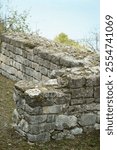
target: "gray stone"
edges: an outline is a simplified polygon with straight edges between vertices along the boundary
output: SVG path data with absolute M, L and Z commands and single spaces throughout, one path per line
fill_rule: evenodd
M 63 110 L 65 107 L 65 105 L 56 105 L 52 106 L 49 106 L 43 107 L 43 113 L 46 114 L 54 114 L 63 112 Z
M 71 99 L 71 105 L 83 104 L 85 101 L 86 100 L 82 98 L 78 98 L 76 99 Z
M 96 100 L 93 98 L 85 98 L 86 105 L 87 104 L 89 104 L 94 102 Z
M 88 87 L 86 88 L 73 89 L 71 90 L 72 94 L 72 98 L 83 98 L 81 97 L 85 98 L 89 98 L 93 97 L 93 87 Z
M 97 110 L 99 111 L 100 109 L 100 104 L 92 103 L 90 104 L 85 105 L 85 109 L 88 111 L 92 111 Z
M 38 115 L 42 114 L 42 111 L 43 113 L 42 107 L 38 106 L 38 107 L 31 108 L 33 107 L 31 107 L 27 104 L 24 105 L 24 110 L 30 115 Z
M 35 88 L 35 83 L 31 81 L 23 80 L 20 81 L 15 84 L 15 88 L 18 89 L 23 92 L 29 89 L 31 89 Z
M 83 114 L 81 117 L 81 119 L 79 123 L 81 126 L 87 126 L 94 125 L 96 122 L 96 115 L 91 113 L 86 113 L 88 114 Z
M 100 77 L 95 75 L 96 76 L 90 76 L 86 78 L 86 86 L 99 86 L 100 84 Z
M 84 112 L 85 111 L 85 107 L 84 107 L 80 105 L 72 105 L 74 106 L 69 106 L 68 110 L 67 110 L 69 114 L 76 114 L 79 113 L 77 114 Z
M 61 76 L 65 73 L 65 69 L 61 69 L 59 70 L 53 70 L 50 75 L 50 78 L 55 78 L 59 76 Z
M 41 73 L 36 71 L 35 69 L 32 73 L 33 78 L 34 78 L 39 81 L 41 80 Z
M 71 88 L 76 88 L 83 87 L 85 84 L 85 78 L 83 77 L 78 78 L 78 76 L 74 76 L 70 75 L 68 77 L 69 85 L 67 85 Z
M 57 79 L 52 79 L 48 80 L 48 81 L 44 83 L 44 85 L 49 86 L 57 86 L 58 84 Z
M 48 69 L 42 66 L 40 66 L 40 70 L 41 74 L 42 74 L 46 76 L 48 75 Z
M 29 133 L 32 134 L 38 134 L 42 132 L 52 132 L 55 128 L 55 124 L 53 123 L 43 123 L 39 124 L 32 124 L 34 125 L 29 124 Z
M 38 89 L 36 88 L 34 89 L 29 89 L 25 91 L 25 94 L 29 96 L 30 98 L 34 98 L 39 96 L 41 93 L 42 92 Z
M 75 135 L 82 134 L 83 130 L 84 129 L 80 128 L 76 127 L 77 128 L 71 129 L 71 134 Z
M 50 133 L 48 132 L 45 132 L 41 133 L 37 135 L 27 134 L 27 137 L 30 142 L 35 142 L 39 141 L 44 142 L 50 141 Z
M 58 140 L 62 140 L 65 136 L 66 135 L 62 132 L 57 134 L 56 134 L 52 136 L 52 139 Z
M 47 115 L 38 115 L 34 116 L 28 115 L 26 112 L 24 115 L 24 119 L 30 124 L 37 124 L 41 123 L 46 122 L 47 118 Z
M 18 126 L 20 129 L 27 133 L 28 131 L 29 133 L 29 126 L 28 122 L 23 119 L 19 122 Z
M 65 128 L 69 128 L 73 127 L 77 125 L 77 118 L 74 116 L 60 115 L 59 114 L 56 118 L 56 122 L 55 125 L 56 123 L 56 128 L 59 130 L 63 130 Z
M 56 121 L 55 120 L 56 116 L 54 115 L 47 115 L 47 123 L 51 123 Z

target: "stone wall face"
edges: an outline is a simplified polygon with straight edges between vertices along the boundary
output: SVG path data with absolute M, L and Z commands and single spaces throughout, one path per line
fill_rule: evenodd
M 100 127 L 100 87 L 99 66 L 90 66 L 91 62 L 88 62 L 86 57 L 83 61 L 83 59 L 78 59 L 69 54 L 65 51 L 61 50 L 57 50 L 63 48 L 55 45 L 57 45 L 41 38 L 37 43 L 36 39 L 33 43 L 25 38 L 15 36 L 11 35 L 2 35 L 0 38 L 1 39 L 0 50 L 0 73 L 4 75 L 13 80 L 19 81 L 15 85 L 13 96 L 16 106 L 16 108 L 13 113 L 13 125 L 16 130 L 23 136 L 27 138 L 30 142 L 42 141 L 44 142 L 52 140 L 69 139 L 73 139 L 77 135 L 96 129 L 97 131 Z
M 38 141 L 50 141 L 51 139 L 55 140 L 68 139 L 73 139 L 77 135 L 94 130 L 94 129 L 98 130 L 100 126 L 100 119 L 99 112 L 100 108 L 99 103 L 100 103 L 99 96 L 100 98 L 99 89 L 100 89 L 99 76 L 95 76 L 94 78 L 84 78 L 78 77 L 74 79 L 69 77 L 69 80 L 66 80 L 67 84 L 61 84 L 62 77 L 55 79 L 51 79 L 45 82 L 36 84 L 30 80 L 30 82 L 26 81 L 19 81 L 15 86 L 14 96 L 14 100 L 16 104 L 16 108 L 13 113 L 14 127 L 22 136 L 26 137 L 29 141 L 33 142 Z M 70 82 L 70 87 L 69 85 Z
M 34 45 L 30 40 L 25 41 L 25 39 L 24 38 L 18 39 L 14 36 L 8 35 L 10 36 L 4 35 L 2 35 L 0 39 L 1 39 L 0 53 L 0 73 L 1 73 L 9 78 L 10 78 L 14 80 L 19 80 L 23 79 L 30 80 L 38 81 L 42 80 L 46 80 L 50 78 L 50 74 L 52 70 L 60 69 L 61 68 L 66 67 L 83 66 L 83 63 L 68 55 L 62 52 L 56 52 L 58 51 L 54 50 L 53 51 L 54 47 L 53 45 L 52 49 L 47 47 L 49 47 L 46 42 L 46 47 L 40 43 Z

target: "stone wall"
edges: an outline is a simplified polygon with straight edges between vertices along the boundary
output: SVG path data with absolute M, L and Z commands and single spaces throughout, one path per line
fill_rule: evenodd
M 38 141 L 50 141 L 51 139 L 55 140 L 59 140 L 64 138 L 67 139 L 73 139 L 77 135 L 94 130 L 95 129 L 99 129 L 100 119 L 99 115 L 100 105 L 99 107 L 100 99 L 100 87 L 99 74 L 97 75 L 95 74 L 91 76 L 89 75 L 85 75 L 86 72 L 80 71 L 85 74 L 81 76 L 72 73 L 73 69 L 66 69 L 64 73 L 56 79 L 51 79 L 45 82 L 35 83 L 31 81 L 20 81 L 15 85 L 14 96 L 14 100 L 16 104 L 16 108 L 13 113 L 14 127 L 22 136 L 26 137 L 29 141 L 33 142 Z M 60 75 L 61 70 L 57 72 Z M 78 72 L 80 70 L 75 68 Z
M 53 42 L 41 37 L 35 38 L 31 36 L 28 37 L 23 35 L 3 34 L 0 38 L 0 73 L 4 75 L 13 80 L 19 81 L 15 85 L 13 97 L 16 105 L 16 108 L 13 113 L 13 124 L 14 128 L 18 131 L 18 133 L 25 137 L 32 142 L 38 141 L 42 141 L 59 140 L 64 138 L 69 139 L 69 138 L 73 139 L 77 135 L 96 129 L 99 129 L 100 120 L 99 116 L 100 108 L 99 106 L 100 102 L 100 88 L 99 65 L 99 55 L 95 54 L 94 52 L 77 50 L 71 47 L 61 45 Z
M 20 79 L 32 80 L 36 81 L 45 80 L 50 78 L 50 74 L 52 70 L 61 69 L 59 68 L 67 67 L 82 66 L 84 65 L 82 61 L 83 60 L 78 60 L 72 56 L 65 52 L 62 52 L 62 46 L 60 46 L 43 38 L 39 38 L 36 42 L 36 39 L 31 39 L 33 38 L 28 39 L 28 37 L 16 35 L 10 35 L 2 34 L 0 40 L 0 73 L 14 80 L 22 80 Z

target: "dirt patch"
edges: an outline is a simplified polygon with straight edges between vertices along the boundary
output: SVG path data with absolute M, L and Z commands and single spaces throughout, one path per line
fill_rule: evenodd
M 100 131 L 96 131 L 89 134 L 85 134 L 77 137 L 73 140 L 72 140 L 52 141 L 47 143 L 36 143 L 33 145 L 29 144 L 26 140 L 26 139 L 21 138 L 15 131 L 12 127 L 12 113 L 15 106 L 12 96 L 13 92 L 13 87 L 15 82 L 12 81 L 0 75 L 0 150 L 98 150 L 100 149 L 99 132 Z

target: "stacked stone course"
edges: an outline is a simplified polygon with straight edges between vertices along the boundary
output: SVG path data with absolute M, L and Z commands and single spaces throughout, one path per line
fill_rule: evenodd
M 79 60 L 66 52 L 56 50 L 57 47 L 62 48 L 61 46 L 55 46 L 56 44 L 48 41 L 44 39 L 40 38 L 39 41 L 32 42 L 28 39 L 17 36 L 11 35 L 1 35 L 0 56 L 0 73 L 14 80 L 20 81 L 15 84 L 13 98 L 16 104 L 16 108 L 13 113 L 13 124 L 14 128 L 18 131 L 18 133 L 27 138 L 30 142 L 43 141 L 43 142 L 50 141 L 51 139 L 55 140 L 68 139 L 73 139 L 77 135 L 96 129 L 99 129 L 100 125 L 100 87 L 99 66 L 91 66 L 86 62 L 81 59 Z
M 20 38 L 20 36 L 17 40 L 16 36 L 10 35 L 1 35 L 0 58 L 0 73 L 14 80 L 20 80 L 22 79 L 38 81 L 42 80 L 46 80 L 50 78 L 50 74 L 52 70 L 60 69 L 61 68 L 66 67 L 83 66 L 83 65 L 82 61 L 79 61 L 73 57 L 69 55 L 64 52 L 58 52 L 54 50 L 53 52 L 53 50 L 55 47 L 50 48 L 42 46 L 40 46 L 40 42 L 38 45 L 36 42 L 35 46 L 32 42 L 31 44 L 31 40 L 25 40 L 25 38 Z
M 63 75 L 56 78 L 58 79 L 51 79 L 45 82 L 41 83 L 35 83 L 31 81 L 30 82 L 26 81 L 19 81 L 15 86 L 14 99 L 16 103 L 16 108 L 14 111 L 13 119 L 14 121 L 14 126 L 19 133 L 23 136 L 27 137 L 28 140 L 32 142 L 37 141 L 50 141 L 51 139 L 58 140 L 65 138 L 67 139 L 71 138 L 72 139 L 77 135 L 81 134 L 84 132 L 90 131 L 94 129 L 99 129 L 99 109 L 100 111 L 99 102 L 99 96 L 100 98 L 99 89 L 100 83 L 99 79 L 99 75 L 89 76 L 79 77 L 75 75 L 70 76 L 70 74 Z M 63 85 L 63 80 L 66 75 L 66 81 Z

